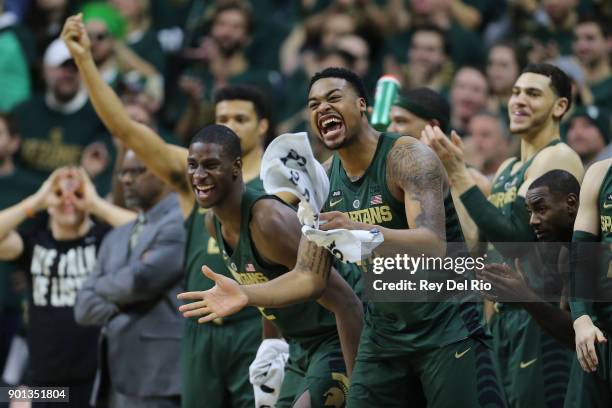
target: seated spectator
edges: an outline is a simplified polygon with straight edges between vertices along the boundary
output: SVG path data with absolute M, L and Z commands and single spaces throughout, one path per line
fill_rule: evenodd
M 490 91 L 489 104 L 489 109 L 493 112 L 497 112 L 507 125 L 509 124 L 509 118 L 507 108 L 514 84 L 524 66 L 524 62 L 522 57 L 515 47 L 509 43 L 500 43 L 495 45 L 489 50 L 487 63 L 486 74 Z
M 96 265 L 98 249 L 103 238 L 110 228 L 106 225 L 93 223 L 90 216 L 94 215 L 116 227 L 134 218 L 134 214 L 106 202 L 100 198 L 83 170 L 62 168 L 55 171 L 42 185 L 37 192 L 15 205 L 0 211 L 0 260 L 17 260 L 27 272 L 29 281 L 27 331 L 30 367 L 29 385 L 40 387 L 70 387 L 70 402 L 65 406 L 77 408 L 87 407 L 97 365 L 96 350 L 98 338 L 98 329 L 79 327 L 74 319 L 73 310 L 78 290 Z M 21 233 L 15 230 L 20 224 L 43 209 L 49 213 L 49 225 Z
M 18 150 L 21 141 L 16 128 L 15 122 L 10 115 L 0 113 L 0 183 L 2 187 L 2 194 L 0 194 L 0 209 L 11 206 L 37 191 L 38 185 L 35 177 L 16 165 L 13 158 Z M 24 277 L 22 268 L 18 264 L 0 261 L 0 372 L 2 372 L 12 338 L 19 326 L 21 311 L 21 293 L 15 289 L 14 281 Z
M 451 109 L 451 126 L 459 135 L 463 136 L 466 132 L 470 119 L 477 113 L 486 108 L 488 95 L 488 84 L 486 78 L 482 72 L 472 67 L 464 67 L 457 72 L 453 80 L 450 93 Z
M 594 161 L 603 159 L 600 156 L 610 141 L 610 122 L 611 118 L 609 112 L 595 106 L 589 106 L 585 107 L 578 107 L 568 122 L 567 141 L 568 145 L 580 156 L 585 168 L 591 165 Z
M 546 47 L 553 47 L 554 49 L 549 52 L 549 57 L 555 58 L 559 55 L 570 55 L 572 52 L 573 29 L 578 20 L 577 5 L 579 0 L 567 0 L 563 1 L 555 0 L 542 0 L 541 3 L 543 14 L 532 35 L 542 43 Z
M 30 75 L 36 59 L 33 39 L 30 32 L 24 27 L 18 24 L 17 17 L 13 14 L 4 11 L 2 3 L 0 1 L 0 89 L 2 89 L 2 94 L 0 98 L 0 111 L 5 112 L 9 111 L 16 105 L 22 102 L 30 97 L 32 86 Z
M 160 73 L 153 65 L 137 55 L 128 47 L 123 44 L 127 23 L 112 6 L 104 3 L 91 3 L 83 6 L 83 20 L 89 33 L 92 49 L 92 55 L 97 66 L 100 70 L 107 83 L 116 88 L 124 77 L 133 73 L 142 78 L 150 94 L 154 97 L 158 109 L 161 104 L 163 96 L 163 79 Z
M 51 42 L 59 36 L 64 22 L 69 14 L 69 0 L 32 0 L 28 11 L 25 16 L 25 23 L 32 32 L 34 39 L 36 52 L 42 57 L 42 53 L 47 49 Z
M 416 29 L 425 26 L 434 26 L 440 29 L 446 37 L 452 39 L 451 59 L 455 67 L 461 67 L 467 65 L 481 67 L 485 66 L 485 52 L 481 38 L 476 33 L 461 26 L 453 15 L 452 11 L 454 0 L 412 0 L 407 2 L 410 11 L 411 19 L 410 30 L 391 37 L 388 43 L 391 51 L 400 59 L 405 52 L 405 45 Z
M 150 0 L 110 0 L 110 4 L 114 6 L 125 19 L 127 23 L 127 45 L 140 57 L 154 66 L 157 71 L 164 75 L 166 72 L 166 62 L 165 57 L 157 36 L 157 32 L 151 28 Z
M 411 88 L 425 86 L 444 94 L 448 93 L 448 89 L 453 73 L 453 65 L 449 58 L 450 52 L 450 48 L 449 41 L 443 31 L 434 26 L 428 26 L 415 29 L 410 40 L 410 46 L 408 50 L 408 62 L 403 70 L 404 78 L 403 80 L 405 88 Z
M 466 149 L 471 151 L 471 157 L 467 157 L 466 161 L 474 166 L 486 177 L 491 181 L 500 165 L 509 157 L 510 137 L 508 130 L 505 123 L 499 115 L 486 111 L 482 111 L 471 117 L 467 130 L 468 136 L 465 141 Z
M 274 98 L 273 90 L 277 87 L 276 79 L 269 71 L 252 66 L 245 50 L 251 41 L 252 25 L 252 11 L 247 2 L 235 0 L 220 3 L 214 10 L 210 27 L 206 34 L 199 39 L 197 47 L 185 50 L 182 56 L 190 61 L 190 65 L 183 74 L 200 80 L 203 92 L 203 100 L 208 102 L 207 110 L 212 112 L 213 108 L 210 103 L 216 90 L 230 84 L 246 84 L 256 86 Z M 169 128 L 174 128 L 178 119 L 183 113 L 187 104 L 187 96 L 181 91 L 175 92 L 164 114 L 164 125 Z
M 58 38 L 47 49 L 43 63 L 46 92 L 42 94 L 36 94 L 15 108 L 14 113 L 21 133 L 22 143 L 18 159 L 18 164 L 37 173 L 41 182 L 55 169 L 62 166 L 95 163 L 90 174 L 95 180 L 101 194 L 105 195 L 110 190 L 111 160 L 113 149 L 111 140 L 88 101 L 87 93 L 81 85 L 81 81 L 77 70 L 64 43 Z
M 612 112 L 612 71 L 610 55 L 612 51 L 612 37 L 609 26 L 604 22 L 592 17 L 584 17 L 579 20 L 574 29 L 574 41 L 573 46 L 574 54 L 578 60 L 586 77 L 586 81 L 593 95 L 593 103 L 598 106 L 606 108 Z
M 180 304 L 176 297 L 181 291 L 180 283 L 183 273 L 182 269 L 185 238 L 182 215 L 177 197 L 137 159 L 133 151 L 127 150 L 118 173 L 127 207 L 139 211 L 138 220 L 112 230 L 105 238 L 100 249 L 99 262 L 78 293 L 74 312 L 77 323 L 88 326 L 103 326 L 100 355 L 107 357 L 99 366 L 100 385 L 110 384 L 109 394 L 105 396 L 103 387 L 95 389 L 91 400 L 100 403 L 108 398 L 111 407 L 180 407 L 181 374 L 180 367 L 180 339 L 183 331 L 181 315 L 177 312 Z

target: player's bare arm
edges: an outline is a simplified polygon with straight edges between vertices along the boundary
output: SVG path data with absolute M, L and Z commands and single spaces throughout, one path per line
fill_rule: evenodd
M 599 223 L 598 194 L 609 167 L 612 163 L 612 159 L 597 162 L 590 167 L 584 176 L 580 196 L 580 203 L 574 226 L 574 233 L 581 231 L 597 236 L 599 235 Z M 575 339 L 576 355 L 581 366 L 586 372 L 595 372 L 599 363 L 595 347 L 595 342 L 606 342 L 605 337 L 599 328 L 593 324 L 591 317 L 587 314 L 583 314 L 575 319 L 573 323 L 575 334 Z
M 188 216 L 193 206 L 193 192 L 186 179 L 187 149 L 166 144 L 161 137 L 148 127 L 130 119 L 117 95 L 104 81 L 94 63 L 91 53 L 91 44 L 80 14 L 67 19 L 61 35 L 75 61 L 97 114 L 113 136 L 119 139 L 129 148 L 135 151 L 138 156 L 154 174 L 173 187 L 179 194 L 180 201 L 184 216 Z

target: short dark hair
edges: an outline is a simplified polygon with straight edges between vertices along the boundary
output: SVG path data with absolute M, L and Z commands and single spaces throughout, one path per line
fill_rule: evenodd
M 367 106 L 368 102 L 366 94 L 365 87 L 362 81 L 357 74 L 347 69 L 335 67 L 331 67 L 325 69 L 322 71 L 315 73 L 311 79 L 308 89 L 309 93 L 314 83 L 319 80 L 325 78 L 338 78 L 343 79 L 350 83 L 359 96 L 364 99 Z
M 236 10 L 242 13 L 245 17 L 247 25 L 247 31 L 249 34 L 253 32 L 255 20 L 254 17 L 254 13 L 250 3 L 240 0 L 227 0 L 229 1 L 220 2 L 220 4 L 213 9 L 211 21 L 211 27 L 219 15 L 224 12 L 230 10 Z
M 0 112 L 0 120 L 4 121 L 8 131 L 10 137 L 14 137 L 18 134 L 18 130 L 17 121 L 15 117 L 12 113 L 4 112 Z
M 446 99 L 436 91 L 426 87 L 419 87 L 400 91 L 395 105 L 407 110 L 419 117 L 425 120 L 430 120 L 435 119 L 440 123 L 440 127 L 443 131 L 447 131 L 450 123 L 450 106 Z
M 584 14 L 579 16 L 578 22 L 576 23 L 575 27 L 582 24 L 587 24 L 591 23 L 597 25 L 603 37 L 605 38 L 609 37 L 612 33 L 608 25 L 600 18 L 592 14 Z
M 521 52 L 513 42 L 509 41 L 501 41 L 496 43 L 489 48 L 488 55 L 493 48 L 502 47 L 509 49 L 512 53 L 518 68 L 518 72 L 520 72 L 526 67 L 527 63 L 526 53 Z
M 530 184 L 529 190 L 541 187 L 548 187 L 550 193 L 559 196 L 566 196 L 572 193 L 579 197 L 580 189 L 580 185 L 577 179 L 570 173 L 564 170 L 556 169 L 548 172 L 539 177 Z
M 432 32 L 440 36 L 441 40 L 442 38 L 443 49 L 446 56 L 450 56 L 452 51 L 452 42 L 448 34 L 444 31 L 438 27 L 434 25 L 429 24 L 427 25 L 419 26 L 414 29 L 411 35 L 410 45 L 412 42 L 412 38 L 419 32 Z
M 242 154 L 240 144 L 240 140 L 236 133 L 228 127 L 221 125 L 213 124 L 215 125 L 209 125 L 203 128 L 193 136 L 190 142 L 190 146 L 196 143 L 210 143 L 217 144 L 221 146 L 226 157 L 233 159 L 240 157 Z
M 540 64 L 530 64 L 525 67 L 521 73 L 521 74 L 528 73 L 533 73 L 549 77 L 551 81 L 550 86 L 559 97 L 568 99 L 568 106 L 564 114 L 570 110 L 572 102 L 572 82 L 569 76 L 561 69 L 551 64 L 542 63 Z
M 241 84 L 239 85 L 228 85 L 217 90 L 214 95 L 214 101 L 215 105 L 223 101 L 238 100 L 248 101 L 252 103 L 256 112 L 258 119 L 270 119 L 270 109 L 267 97 L 257 87 Z

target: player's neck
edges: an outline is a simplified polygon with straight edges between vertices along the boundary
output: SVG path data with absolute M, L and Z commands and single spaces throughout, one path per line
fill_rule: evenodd
M 546 123 L 545 126 L 532 134 L 528 133 L 524 135 L 521 135 L 521 162 L 525 163 L 528 160 L 549 144 L 552 141 L 556 139 L 560 139 L 559 127 L 559 123 L 551 120 Z
M 257 147 L 242 156 L 242 169 L 243 179 L 245 183 L 246 183 L 258 177 L 260 173 L 261 164 L 263 152 L 261 147 Z
M 376 151 L 380 135 L 380 133 L 367 124 L 351 143 L 344 147 L 338 150 L 342 165 L 348 177 L 352 179 L 361 177 L 365 172 L 373 161 Z
M 245 186 L 241 179 L 240 185 L 236 185 L 223 201 L 212 208 L 213 212 L 219 219 L 225 231 L 239 232 L 241 223 L 241 207 L 245 189 Z

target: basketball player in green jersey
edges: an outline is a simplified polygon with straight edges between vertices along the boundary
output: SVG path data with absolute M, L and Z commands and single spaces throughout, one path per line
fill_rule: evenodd
M 492 192 L 488 199 L 477 189 L 469 175 L 463 156 L 461 140 L 454 132 L 449 140 L 439 128 L 426 127 L 422 137 L 436 152 L 444 164 L 453 187 L 457 190 L 465 207 L 488 242 L 533 242 L 537 239 L 529 224 L 529 217 L 525 205 L 525 194 L 532 181 L 551 170 L 565 170 L 581 181 L 583 174 L 583 169 L 579 156 L 568 146 L 560 141 L 559 123 L 571 105 L 571 82 L 567 75 L 557 67 L 547 64 L 534 64 L 526 67 L 515 83 L 508 106 L 511 134 L 521 137 L 521 158 L 509 158 L 501 166 L 493 180 Z M 508 303 L 499 306 L 490 321 L 494 347 L 499 362 L 507 398 L 511 407 L 530 407 L 557 404 L 564 399 L 568 375 L 558 375 L 560 369 L 569 373 L 570 357 L 559 343 L 549 341 L 549 337 L 537 324 L 524 308 Z M 546 344 L 551 344 L 557 348 L 559 366 L 542 364 L 547 360 L 543 355 Z M 523 262 L 524 270 L 534 283 L 537 279 L 537 267 L 530 268 L 528 263 Z M 489 255 L 490 260 L 500 256 L 494 252 Z
M 188 235 L 185 258 L 185 287 L 189 290 L 205 290 L 212 286 L 201 274 L 201 265 L 206 264 L 223 272 L 224 264 L 217 243 L 204 227 L 204 210 L 197 205 L 192 187 L 187 180 L 187 149 L 165 143 L 162 138 L 149 128 L 131 120 L 126 116 L 121 103 L 112 90 L 104 83 L 91 59 L 90 44 L 86 31 L 80 26 L 80 18 L 72 16 L 66 24 L 62 37 L 69 48 L 87 88 L 92 102 L 99 116 L 115 137 L 136 153 L 146 166 L 178 193 Z M 206 407 L 252 407 L 254 403 L 253 388 L 249 381 L 248 366 L 254 359 L 261 340 L 261 314 L 254 308 L 249 308 L 230 318 L 217 320 L 216 324 L 203 326 L 191 321 L 187 322 L 182 342 L 183 382 L 182 407 L 201 408 L 204 394 Z M 243 151 L 243 173 L 248 185 L 254 187 L 262 186 L 258 177 L 262 154 L 262 141 L 269 127 L 269 114 L 263 96 L 253 88 L 236 86 L 224 88 L 217 92 L 215 102 L 215 112 L 216 122 L 232 128 L 240 137 Z
M 414 255 L 445 256 L 446 242 L 461 241 L 462 237 L 442 164 L 431 150 L 414 138 L 376 132 L 367 121 L 365 92 L 361 80 L 353 73 L 344 69 L 330 68 L 312 77 L 308 101 L 311 128 L 329 149 L 336 150 L 329 164 L 330 194 L 324 207 L 332 211 L 321 213 L 324 228 L 377 229 L 384 235 L 384 242 L 377 249 L 377 254 L 388 256 L 407 252 Z M 398 407 L 413 406 L 446 407 L 505 407 L 504 398 L 496 377 L 496 371 L 477 307 L 472 304 L 440 303 L 408 303 L 369 303 L 352 377 L 348 403 L 349 407 Z M 297 268 L 267 283 L 239 287 L 220 274 L 206 273 L 217 284 L 213 289 L 199 294 L 206 306 L 199 310 L 200 314 L 211 313 L 205 319 L 230 314 L 249 304 L 267 307 L 279 307 L 319 296 L 327 281 L 326 269 L 319 266 L 328 256 L 302 238 Z
M 612 158 L 594 163 L 586 172 L 580 197 L 580 204 L 574 228 L 572 255 L 572 283 L 582 289 L 577 289 L 576 296 L 582 299 L 571 299 L 570 304 L 575 335 L 576 358 L 584 372 L 580 373 L 582 381 L 571 392 L 578 394 L 575 401 L 565 407 L 608 407 L 612 405 L 612 353 L 608 339 L 612 331 L 612 302 L 610 281 L 612 256 L 610 249 L 602 250 L 612 244 Z M 594 299 L 595 288 L 599 289 L 598 303 L 585 299 Z M 592 249 L 597 243 L 602 243 L 599 250 Z M 573 366 L 572 377 L 576 374 Z
M 295 267 L 301 235 L 301 226 L 294 210 L 274 196 L 246 188 L 241 177 L 240 141 L 228 127 L 212 125 L 204 128 L 191 139 L 188 161 L 188 171 L 190 182 L 194 187 L 199 206 L 212 210 L 206 214 L 206 224 L 210 233 L 215 235 L 227 266 L 236 281 L 243 285 L 262 283 L 282 275 Z M 362 304 L 347 282 L 334 269 L 329 278 L 328 287 L 319 300 L 298 304 L 280 309 L 260 309 L 262 314 L 277 327 L 290 344 L 289 359 L 277 407 L 305 407 L 344 406 L 344 395 L 348 389 L 348 379 L 341 346 L 341 335 L 345 346 L 345 357 L 349 365 L 355 358 L 346 350 L 356 351 L 362 324 Z M 180 299 L 197 300 L 181 307 L 185 317 L 199 316 L 197 309 L 205 305 L 196 291 L 179 295 Z M 347 280 L 353 281 L 360 271 L 346 268 Z

